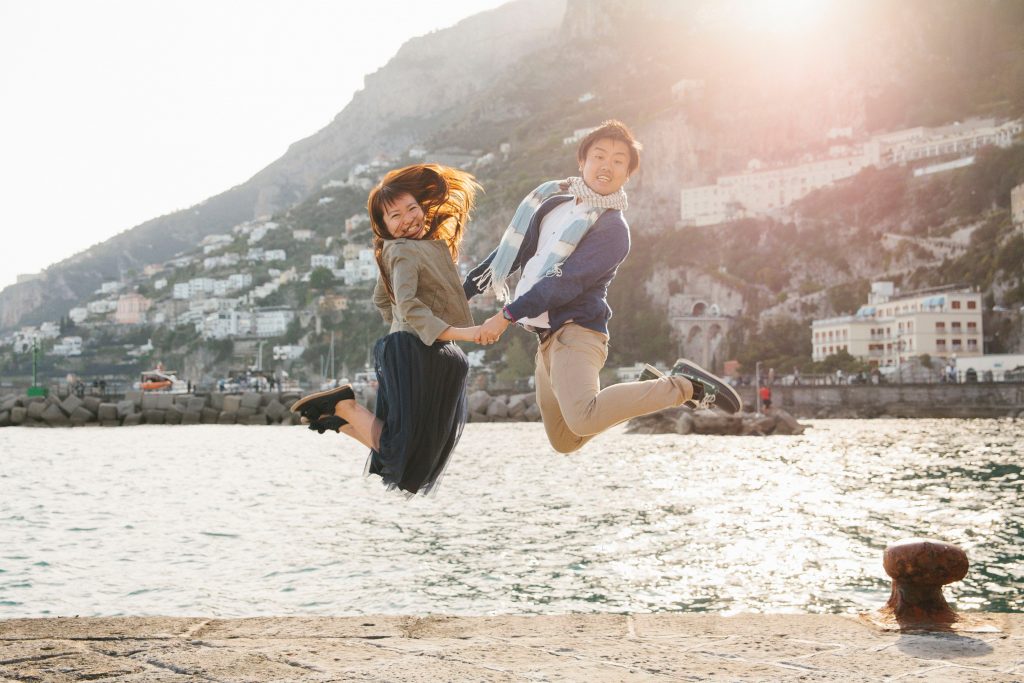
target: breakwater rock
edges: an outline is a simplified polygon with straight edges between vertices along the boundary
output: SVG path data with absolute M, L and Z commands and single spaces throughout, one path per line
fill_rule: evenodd
M 469 393 L 468 399 L 469 417 L 469 422 L 502 422 L 541 421 L 541 416 L 534 392 L 527 393 L 493 396 L 482 389 Z
M 640 434 L 700 434 L 760 436 L 775 435 L 800 435 L 807 428 L 787 412 L 782 410 L 774 410 L 769 414 L 745 413 L 731 415 L 715 410 L 702 410 L 694 411 L 687 407 L 675 407 L 635 418 L 627 423 L 627 433 Z
M 128 392 L 122 400 L 106 401 L 98 397 L 31 397 L 10 395 L 0 398 L 0 427 L 15 426 L 63 427 L 72 426 L 130 426 L 142 424 L 232 424 L 255 425 L 299 425 L 299 416 L 289 411 L 290 406 L 300 397 L 298 393 L 192 394 L 171 394 Z

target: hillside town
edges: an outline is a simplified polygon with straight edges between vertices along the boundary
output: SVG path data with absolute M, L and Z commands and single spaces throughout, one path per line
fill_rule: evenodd
M 305 360 L 307 331 L 323 334 L 325 317 L 350 315 L 376 318 L 367 293 L 377 277 L 377 264 L 370 244 L 369 217 L 357 209 L 326 230 L 312 228 L 291 212 L 236 224 L 229 232 L 204 236 L 196 248 L 101 284 L 89 301 L 69 309 L 62 319 L 24 327 L 0 337 L 0 346 L 22 355 L 36 349 L 55 359 L 82 359 L 112 351 L 141 363 L 159 361 L 160 352 L 149 338 L 124 344 L 139 329 L 184 330 L 184 335 L 205 343 L 237 342 L 233 363 L 295 376 L 311 386 L 334 380 L 322 350 Z M 974 164 L 976 151 L 987 146 L 1009 148 L 1024 130 L 1022 120 L 972 119 L 937 128 L 915 127 L 853 141 L 850 127 L 835 127 L 828 132 L 828 155 L 817 159 L 807 155 L 770 168 L 752 158 L 743 173 L 719 176 L 714 184 L 681 189 L 680 228 L 702 228 L 751 216 L 777 214 L 814 191 L 828 188 L 867 169 L 913 164 L 915 177 L 951 171 Z M 951 285 L 930 293 L 899 292 L 892 282 L 874 282 L 868 301 L 851 315 L 814 320 L 808 334 L 812 339 L 812 362 L 819 363 L 836 354 L 847 354 L 879 373 L 889 374 L 922 357 L 934 360 L 936 371 L 917 374 L 927 378 L 976 378 L 1000 380 L 1017 376 L 1003 371 L 1024 365 L 1024 356 L 985 359 L 981 294 Z M 668 315 L 680 352 L 706 365 L 721 365 L 724 340 L 744 304 L 741 296 L 721 288 L 669 297 Z M 511 145 L 503 142 L 493 151 L 411 146 L 400 158 L 382 155 L 353 167 L 343 178 L 327 181 L 310 209 L 331 211 L 340 191 L 362 197 L 390 167 L 426 159 L 479 172 L 510 157 Z M 1024 183 L 1011 191 L 1012 216 L 1018 230 L 1024 231 Z M 702 83 L 683 79 L 672 88 L 675 100 L 700 96 Z M 217 369 L 201 368 L 188 379 L 197 386 L 218 384 Z M 287 289 L 317 292 L 303 307 L 281 296 Z M 593 128 L 580 128 L 563 138 L 563 146 L 573 146 Z M 635 378 L 641 363 L 616 371 L 619 381 Z M 583 93 L 580 103 L 593 98 L 593 93 Z

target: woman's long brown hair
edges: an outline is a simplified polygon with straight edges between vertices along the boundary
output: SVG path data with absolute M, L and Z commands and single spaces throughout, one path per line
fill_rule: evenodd
M 391 300 L 395 300 L 391 284 L 383 268 L 382 255 L 384 242 L 395 238 L 388 232 L 384 219 L 385 209 L 407 193 L 419 203 L 424 213 L 425 233 L 421 239 L 440 239 L 447 243 L 453 261 L 457 261 L 460 243 L 474 203 L 475 193 L 480 187 L 473 175 L 460 170 L 435 164 L 418 164 L 390 171 L 370 192 L 367 203 L 367 207 L 371 222 L 375 257 L 381 276 Z

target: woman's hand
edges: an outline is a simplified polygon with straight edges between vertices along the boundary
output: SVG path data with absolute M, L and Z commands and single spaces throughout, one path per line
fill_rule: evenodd
M 482 344 L 492 344 L 500 338 L 510 324 L 501 311 L 494 315 L 479 326 L 479 333 L 476 342 Z

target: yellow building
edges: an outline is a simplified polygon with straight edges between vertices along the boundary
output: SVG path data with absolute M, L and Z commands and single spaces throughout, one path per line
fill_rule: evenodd
M 983 355 L 982 297 L 979 292 L 962 289 L 922 292 L 909 296 L 896 297 L 892 282 L 877 282 L 872 284 L 872 292 L 867 303 L 853 315 L 812 321 L 813 360 L 818 361 L 843 350 L 873 366 L 896 366 L 912 357 L 924 355 L 945 359 Z

